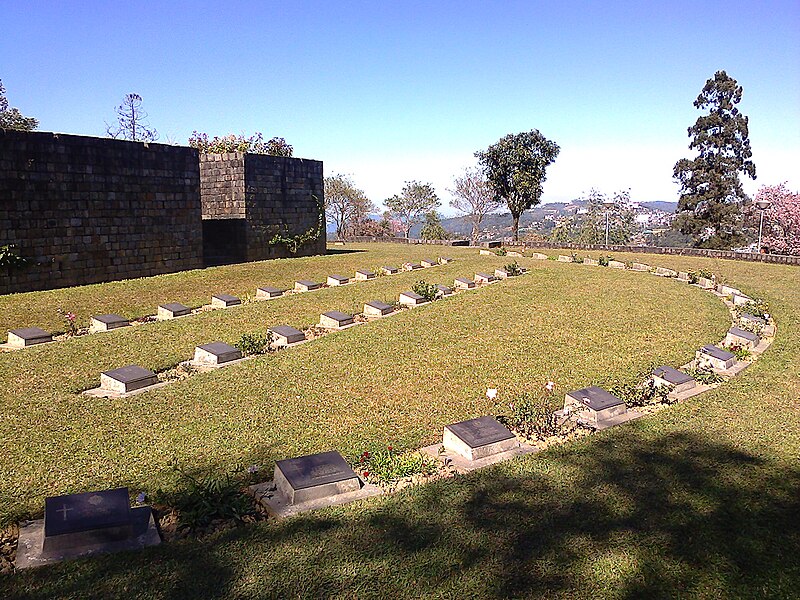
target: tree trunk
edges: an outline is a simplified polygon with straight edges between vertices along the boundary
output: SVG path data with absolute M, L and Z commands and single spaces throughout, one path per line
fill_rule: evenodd
M 513 241 L 519 241 L 519 226 L 520 214 L 512 214 L 513 220 Z

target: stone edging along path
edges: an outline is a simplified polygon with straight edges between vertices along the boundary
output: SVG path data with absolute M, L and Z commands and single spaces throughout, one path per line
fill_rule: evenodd
M 585 406 L 570 410 L 567 404 L 571 392 L 565 400 L 565 410 L 556 412 L 562 423 L 572 423 L 573 427 L 566 435 L 560 434 L 537 440 L 527 439 L 508 431 L 491 417 L 484 417 L 446 426 L 443 443 L 419 450 L 440 461 L 439 469 L 433 476 L 402 481 L 395 485 L 377 485 L 370 483 L 368 474 L 364 473 L 363 478 L 347 468 L 356 484 L 356 488 L 344 488 L 341 481 L 319 486 L 320 495 L 303 496 L 303 500 L 287 501 L 286 490 L 293 496 L 300 492 L 294 489 L 281 470 L 293 466 L 285 463 L 315 459 L 323 455 L 314 455 L 279 461 L 276 465 L 274 481 L 252 486 L 249 491 L 270 515 L 282 517 L 317 508 L 339 504 L 374 495 L 391 492 L 406 485 L 466 472 L 518 456 L 539 451 L 553 444 L 566 442 L 571 439 L 661 410 L 669 404 L 649 405 L 640 412 L 631 413 L 625 418 L 612 417 L 605 426 L 596 419 L 593 423 L 581 418 L 586 413 Z M 673 402 L 681 401 L 718 386 L 729 378 L 737 375 L 770 346 L 776 332 L 774 321 L 768 317 L 762 331 L 764 337 L 755 342 L 749 360 L 738 362 L 734 360 L 729 364 L 717 356 L 703 354 L 709 345 L 698 351 L 694 360 L 680 367 L 684 369 L 710 363 L 715 372 L 723 377 L 723 381 L 709 385 L 697 385 L 692 389 L 680 391 L 674 389 L 669 393 Z M 448 442 L 448 430 L 486 420 L 493 421 L 495 425 L 509 434 L 499 441 L 496 450 L 486 455 L 473 452 L 465 457 Z M 738 290 L 727 285 L 712 289 L 698 285 L 720 298 L 729 309 L 734 324 L 740 324 L 742 318 L 736 313 L 737 306 L 729 297 L 735 298 Z M 646 265 L 638 264 L 634 270 L 677 279 L 669 269 L 651 269 Z M 732 335 L 745 335 L 746 331 L 730 329 L 725 341 Z M 359 324 L 354 321 L 339 329 L 347 328 Z M 480 427 L 495 427 L 491 423 L 483 422 Z M 482 274 L 476 274 L 475 280 L 483 279 Z M 712 359 L 724 361 L 715 364 Z M 29 522 L 20 525 L 27 528 Z M 492 281 L 479 286 L 491 285 Z M 398 309 L 391 314 L 399 314 Z M 322 454 L 339 454 L 331 452 Z

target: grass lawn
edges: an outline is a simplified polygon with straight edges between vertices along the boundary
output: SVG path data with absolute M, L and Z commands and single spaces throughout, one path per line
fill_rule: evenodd
M 78 338 L 0 356 L 0 436 L 4 459 L 0 465 L 0 521 L 40 515 L 44 496 L 122 485 L 150 492 L 177 486 L 171 464 L 225 474 L 258 463 L 268 474 L 276 459 L 335 448 L 350 456 L 383 444 L 412 449 L 438 440 L 443 424 L 495 411 L 483 391 L 496 386 L 504 400 L 554 379 L 560 392 L 631 377 L 653 363 L 683 364 L 700 344 L 720 340 L 729 325 L 727 309 L 711 295 L 672 280 L 596 267 L 517 258 L 531 274 L 338 333 L 278 354 L 262 357 L 125 400 L 97 400 L 76 393 L 97 384 L 100 371 L 132 363 L 161 370 L 190 356 L 195 345 L 215 340 L 235 342 L 243 332 L 263 331 L 272 324 L 311 325 L 326 310 L 358 311 L 368 299 L 391 301 L 420 278 L 439 284 L 514 260 L 477 255 L 477 250 L 375 244 L 355 247 L 358 252 L 231 266 L 125 282 L 0 297 L 2 329 L 33 325 L 59 329 L 58 306 L 87 318 L 92 313 L 118 312 L 130 318 L 150 314 L 162 301 L 205 304 L 213 291 L 252 296 L 257 285 L 288 285 L 296 278 L 316 279 L 446 253 L 457 260 L 446 266 L 108 333 Z M 29 598 L 72 597 L 212 598 L 289 597 L 792 597 L 800 587 L 800 294 L 796 268 L 672 256 L 617 255 L 675 269 L 707 267 L 739 287 L 769 300 L 779 328 L 778 338 L 761 360 L 725 386 L 635 423 L 480 472 L 281 522 L 266 522 L 198 540 L 186 540 L 135 553 L 74 562 L 0 577 L 0 597 Z

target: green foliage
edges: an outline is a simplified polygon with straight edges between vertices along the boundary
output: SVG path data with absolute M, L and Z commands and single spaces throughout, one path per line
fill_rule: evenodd
M 0 246 L 0 268 L 6 269 L 9 273 L 15 270 L 21 269 L 28 263 L 27 259 L 19 255 L 14 244 L 9 244 L 7 245 Z
M 501 200 L 505 202 L 513 218 L 513 232 L 515 241 L 519 239 L 519 218 L 523 212 L 540 203 L 543 190 L 543 184 L 546 179 L 546 168 L 554 162 L 560 151 L 558 144 L 547 139 L 536 129 L 526 132 L 506 135 L 486 150 L 475 152 L 496 200 Z
M 553 394 L 544 387 L 542 392 L 537 393 L 525 392 L 515 397 L 513 401 L 507 407 L 508 413 L 497 416 L 497 420 L 526 438 L 542 440 L 563 431 L 558 419 L 553 413 L 557 401 Z
M 699 383 L 706 385 L 710 385 L 724 381 L 724 377 L 719 375 L 709 366 L 691 369 L 687 369 L 687 374 L 688 374 Z
M 106 130 L 108 135 L 113 138 L 133 141 L 150 142 L 158 140 L 158 133 L 155 128 L 150 128 L 147 119 L 147 114 L 142 107 L 143 101 L 142 97 L 135 93 L 129 93 L 123 97 L 122 103 L 116 108 L 117 118 L 117 126 L 106 125 Z
M 428 183 L 421 183 L 417 181 L 407 181 L 404 186 L 400 195 L 396 195 L 384 201 L 385 206 L 389 209 L 391 216 L 397 218 L 405 229 L 405 237 L 409 237 L 412 226 L 422 221 L 422 215 L 429 213 L 442 205 L 432 185 Z
M 241 351 L 244 356 L 263 354 L 269 352 L 271 344 L 273 340 L 273 334 L 269 332 L 265 334 L 257 333 L 245 333 L 241 335 L 240 339 L 236 342 L 235 347 Z
M 438 295 L 438 287 L 434 284 L 429 284 L 423 280 L 421 280 L 412 285 L 412 291 L 421 296 L 427 301 L 432 301 L 436 299 Z
M 442 225 L 440 217 L 436 211 L 431 211 L 425 214 L 425 222 L 420 232 L 420 238 L 428 240 L 445 240 L 450 238 L 450 234 L 446 231 Z
M 221 137 L 215 136 L 209 140 L 208 134 L 194 131 L 188 142 L 190 147 L 197 148 L 201 154 L 219 154 L 239 152 L 255 154 L 289 157 L 293 156 L 293 147 L 287 143 L 283 137 L 274 137 L 264 142 L 262 133 L 257 132 L 249 137 L 242 135 L 229 134 Z
M 155 496 L 157 502 L 163 502 L 179 511 L 180 528 L 192 530 L 209 525 L 215 519 L 232 519 L 241 523 L 245 516 L 253 514 L 254 508 L 251 500 L 241 490 L 249 481 L 249 477 L 235 477 L 228 474 L 220 475 L 208 473 L 191 474 L 176 466 L 172 466 L 178 475 L 177 486 L 180 492 L 166 493 L 159 489 Z
M 674 166 L 674 177 L 681 187 L 675 226 L 681 233 L 693 236 L 695 246 L 728 249 L 742 240 L 742 225 L 741 206 L 747 199 L 739 178 L 739 171 L 755 180 L 756 172 L 748 135 L 748 118 L 740 113 L 736 106 L 742 99 L 742 87 L 724 71 L 718 71 L 706 84 L 694 103 L 695 108 L 709 110 L 709 114 L 699 117 L 694 125 L 687 130 L 692 140 L 688 148 L 699 152 L 695 159 L 681 159 Z
M 376 483 L 387 484 L 394 483 L 402 479 L 416 475 L 432 475 L 438 470 L 438 463 L 434 458 L 418 451 L 401 453 L 396 452 L 392 446 L 388 446 L 374 452 L 365 452 L 361 455 L 357 464 L 354 468 L 363 476 Z
M 510 276 L 517 276 L 522 274 L 522 270 L 517 261 L 508 264 L 504 266 L 504 270 L 508 272 Z
M 0 79 L 0 130 L 9 130 L 32 131 L 38 127 L 39 123 L 37 119 L 23 116 L 17 108 L 10 107 L 6 96 L 6 91 Z

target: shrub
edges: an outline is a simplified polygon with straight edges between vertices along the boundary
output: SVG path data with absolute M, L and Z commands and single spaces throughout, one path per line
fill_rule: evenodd
M 436 472 L 438 468 L 438 463 L 434 458 L 418 451 L 401 453 L 394 450 L 392 446 L 388 446 L 374 452 L 364 452 L 360 457 L 355 469 L 360 471 L 363 476 L 377 483 L 387 484 L 394 483 L 404 478 L 416 475 L 430 475 Z
M 412 291 L 421 296 L 427 301 L 432 301 L 436 299 L 438 295 L 438 287 L 434 284 L 429 284 L 423 280 L 420 280 L 412 286 Z
M 273 336 L 271 332 L 265 334 L 255 333 L 247 333 L 243 334 L 235 345 L 245 356 L 263 354 L 269 352 L 271 347 L 271 343 L 273 340 Z

